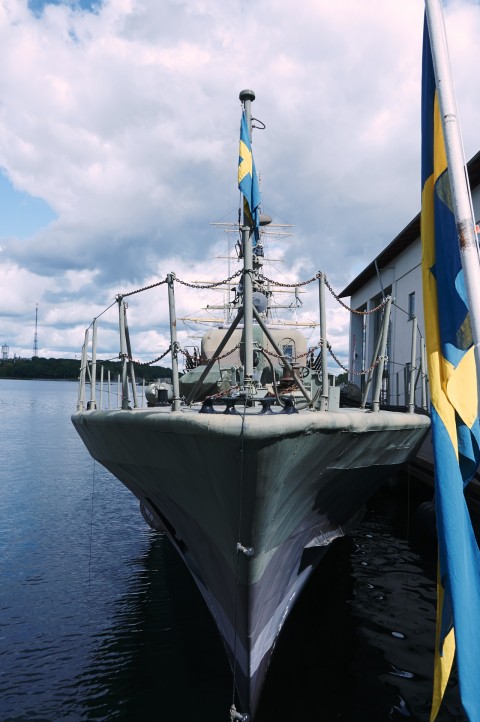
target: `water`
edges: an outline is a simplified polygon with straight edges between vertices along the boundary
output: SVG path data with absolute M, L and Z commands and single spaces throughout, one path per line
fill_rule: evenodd
M 148 529 L 131 494 L 87 454 L 69 419 L 76 402 L 76 384 L 65 382 L 1 381 L 0 391 L 0 720 L 151 720 L 192 720 L 192 710 L 203 705 L 212 711 L 211 720 L 222 719 L 230 698 L 230 679 L 222 647 L 209 616 L 178 559 L 164 538 Z
M 0 380 L 0 722 L 100 720 L 182 722 L 226 722 L 231 701 L 231 679 L 222 645 L 200 597 L 178 557 L 163 536 L 148 530 L 134 497 L 88 455 L 69 420 L 76 401 L 76 384 L 64 382 Z M 398 502 L 378 498 L 358 533 L 335 546 L 286 624 L 269 677 L 258 718 L 259 722 L 381 722 L 389 720 L 428 720 L 435 616 L 434 561 L 413 551 L 405 537 L 405 519 L 397 526 Z M 439 722 L 461 719 L 455 678 Z

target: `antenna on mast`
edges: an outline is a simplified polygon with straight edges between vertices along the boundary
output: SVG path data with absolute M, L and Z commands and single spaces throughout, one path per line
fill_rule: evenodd
M 33 354 L 32 358 L 38 358 L 38 303 L 36 303 L 35 314 L 35 332 L 34 337 Z

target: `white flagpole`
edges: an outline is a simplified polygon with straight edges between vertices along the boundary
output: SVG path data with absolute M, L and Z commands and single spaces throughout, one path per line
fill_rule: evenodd
M 444 135 L 446 153 L 461 260 L 469 306 L 477 370 L 477 384 L 480 371 L 480 263 L 475 230 L 475 223 L 472 212 L 467 172 L 464 156 L 460 127 L 458 119 L 455 96 L 451 73 L 441 0 L 425 0 L 426 12 L 437 91 Z

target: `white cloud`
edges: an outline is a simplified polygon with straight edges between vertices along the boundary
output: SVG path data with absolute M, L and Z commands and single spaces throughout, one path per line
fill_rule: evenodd
M 258 94 L 252 112 L 266 123 L 267 131 L 254 133 L 254 148 L 266 209 L 277 221 L 295 224 L 295 237 L 284 244 L 285 265 L 302 277 L 323 268 L 338 291 L 405 226 L 419 209 L 420 87 L 423 4 L 417 0 L 405 0 L 400 6 L 369 0 L 339 0 L 335 3 L 306 2 L 280 5 L 272 0 L 188 0 L 106 0 L 93 14 L 68 5 L 48 5 L 37 15 L 29 11 L 26 0 L 0 0 L 0 39 L 3 61 L 0 71 L 0 165 L 16 188 L 46 201 L 58 218 L 29 238 L 1 238 L 0 269 L 10 292 L 0 298 L 0 333 L 17 353 L 29 354 L 33 339 L 33 308 L 40 303 L 40 335 L 45 355 L 74 355 L 83 340 L 79 330 L 122 289 L 145 285 L 174 269 L 181 278 L 199 277 L 202 262 L 214 256 L 218 235 L 208 222 L 227 215 L 233 220 L 239 197 L 235 186 L 240 105 L 237 92 L 251 86 Z M 480 32 L 480 12 L 474 0 L 451 0 L 445 14 L 467 158 L 477 152 L 478 103 L 477 42 Z M 164 343 L 166 309 L 142 302 L 132 315 L 139 324 L 138 349 L 148 355 L 149 342 Z M 181 292 L 178 300 L 198 307 L 194 294 Z M 338 329 L 347 325 L 331 313 Z

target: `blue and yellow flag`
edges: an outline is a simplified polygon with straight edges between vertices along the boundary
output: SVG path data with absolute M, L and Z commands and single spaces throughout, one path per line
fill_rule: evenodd
M 259 240 L 260 217 L 260 207 L 261 199 L 257 174 L 251 148 L 250 135 L 246 118 L 244 111 L 241 118 L 240 134 L 239 158 L 238 173 L 238 186 L 244 197 L 244 212 L 247 221 L 254 231 L 255 242 Z
M 461 700 L 470 722 L 480 722 L 480 555 L 463 492 L 474 474 L 480 459 L 480 432 L 478 419 L 477 380 L 471 327 L 451 195 L 443 133 L 439 109 L 428 30 L 425 22 L 423 52 L 422 109 L 422 209 L 421 220 L 423 285 L 425 326 L 431 399 L 432 434 L 435 474 L 435 498 L 439 554 L 437 621 L 433 698 L 431 722 L 437 717 L 456 653 Z

